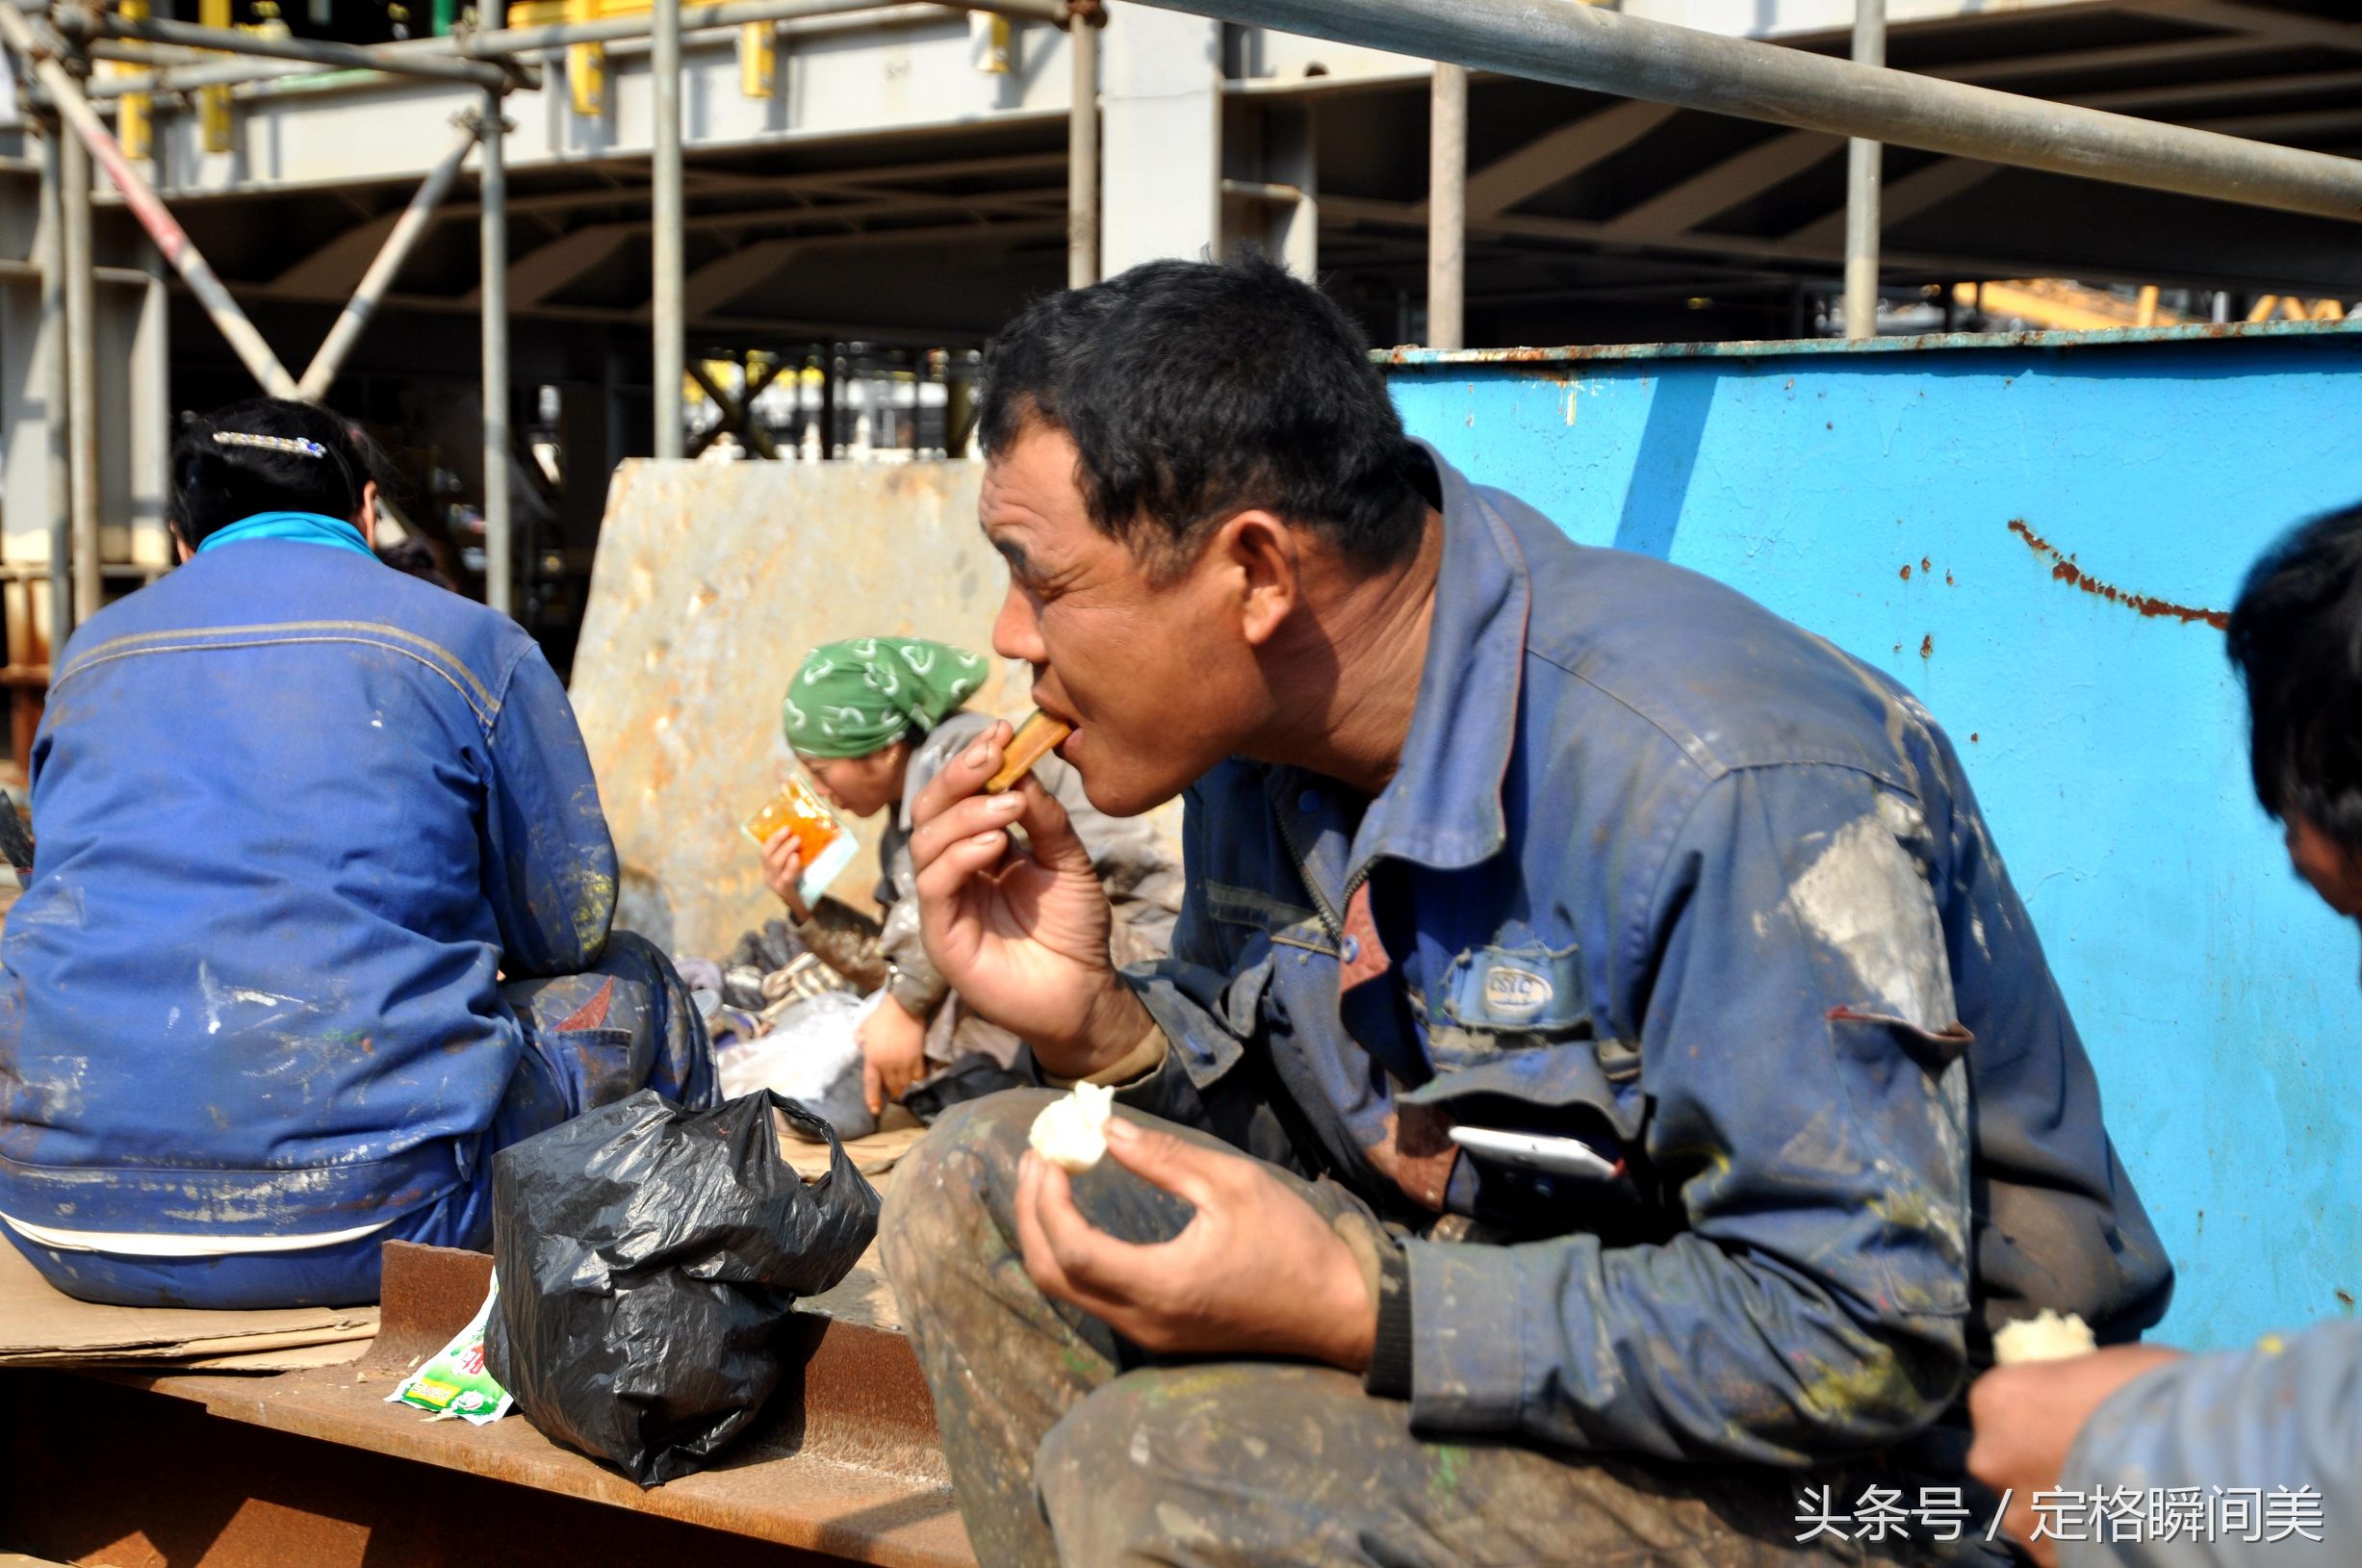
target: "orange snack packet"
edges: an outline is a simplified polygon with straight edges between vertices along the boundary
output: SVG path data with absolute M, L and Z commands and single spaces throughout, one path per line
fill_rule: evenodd
M 742 831 L 760 847 L 783 827 L 794 834 L 804 869 L 799 879 L 799 888 L 808 903 L 814 902 L 859 851 L 856 835 L 833 813 L 805 778 L 795 775 L 742 824 Z

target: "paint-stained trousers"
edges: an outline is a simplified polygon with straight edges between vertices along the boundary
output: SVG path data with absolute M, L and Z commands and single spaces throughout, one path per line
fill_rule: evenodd
M 1648 1465 L 1497 1444 L 1425 1442 L 1411 1432 L 1407 1404 L 1368 1395 L 1357 1377 L 1328 1368 L 1275 1362 L 1154 1364 L 1094 1318 L 1043 1297 L 1022 1270 L 1012 1212 L 1019 1160 L 1045 1092 L 1014 1092 L 954 1108 L 894 1174 L 883 1226 L 884 1255 L 932 1391 L 958 1503 L 979 1560 L 995 1568 L 1348 1564 L 1408 1568 L 1579 1563 L 1588 1568 L 1746 1568 L 1771 1564 L 1910 1562 L 1855 1542 L 1797 1546 L 1798 1500 L 1807 1486 L 1833 1485 L 1839 1500 L 1860 1496 L 1864 1476 Z M 1186 1225 L 1190 1207 L 1108 1162 L 1074 1181 L 1077 1205 L 1097 1227 L 1132 1242 L 1167 1241 Z M 1271 1168 L 1337 1226 L 1377 1240 L 1382 1227 L 1366 1205 L 1333 1182 L 1308 1183 Z
M 198 1257 L 168 1257 L 53 1248 L 0 1228 L 55 1286 L 79 1299 L 113 1304 L 236 1309 L 369 1303 L 378 1297 L 380 1247 L 387 1239 L 476 1249 L 490 1246 L 490 1156 L 498 1150 L 647 1087 L 693 1110 L 719 1103 L 711 1045 L 688 990 L 660 949 L 634 934 L 616 932 L 598 965 L 578 974 L 505 983 L 501 994 L 520 1023 L 526 1048 L 492 1120 L 470 1180 L 434 1201 L 355 1240 L 295 1250 Z

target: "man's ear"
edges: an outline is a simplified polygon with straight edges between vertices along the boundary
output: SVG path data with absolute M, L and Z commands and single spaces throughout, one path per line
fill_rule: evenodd
M 355 521 L 365 542 L 374 550 L 376 529 L 379 517 L 378 507 L 379 488 L 375 479 L 366 480 L 363 488 L 359 514 Z
M 178 563 L 185 564 L 193 558 L 194 552 L 186 540 L 177 524 L 167 524 L 168 533 L 175 551 Z
M 1237 584 L 1242 631 L 1250 646 L 1263 647 L 1274 637 L 1297 608 L 1302 592 L 1302 563 L 1295 531 L 1271 512 L 1250 508 L 1232 517 L 1222 525 L 1211 548 Z

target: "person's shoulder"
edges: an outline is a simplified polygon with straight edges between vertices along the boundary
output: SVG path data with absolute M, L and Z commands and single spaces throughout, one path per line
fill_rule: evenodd
M 1847 766 L 1884 776 L 1899 772 L 1895 740 L 1909 697 L 1897 683 L 1727 584 L 1651 555 L 1576 544 L 1546 522 L 1512 527 L 1526 553 L 1533 593 L 1527 641 L 1527 677 L 1535 688 L 1574 707 L 1610 709 L 1656 732 L 1679 758 L 1714 776 L 1738 768 L 1798 763 Z

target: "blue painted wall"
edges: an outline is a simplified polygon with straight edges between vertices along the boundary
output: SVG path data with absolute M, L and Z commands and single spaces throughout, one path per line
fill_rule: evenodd
M 1583 542 L 1644 551 L 1711 574 L 1899 677 L 1953 734 L 2096 1064 L 2112 1131 L 2181 1272 L 2165 1336 L 2200 1348 L 2244 1343 L 2263 1331 L 2347 1312 L 2362 1294 L 2362 1003 L 2355 936 L 2298 885 L 2246 780 L 2243 707 L 2213 626 L 2142 613 L 2065 580 L 2012 522 L 2046 541 L 2091 578 L 2179 606 L 2223 610 L 2258 549 L 2294 521 L 2362 498 L 2362 333 L 2317 329 L 2237 338 L 1850 350 L 1671 351 L 1495 365 L 1438 359 L 1391 372 L 1408 424 L 1478 480 L 1517 492 Z

